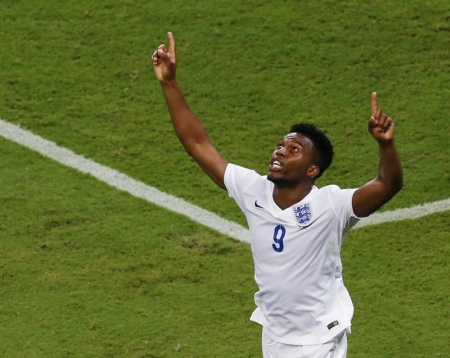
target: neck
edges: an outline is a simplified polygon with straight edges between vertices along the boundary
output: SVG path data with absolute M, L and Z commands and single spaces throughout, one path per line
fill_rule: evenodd
M 275 185 L 273 192 L 273 199 L 277 206 L 283 210 L 299 202 L 305 198 L 311 191 L 313 187 L 314 183 L 305 183 L 304 185 L 300 185 L 294 188 L 282 187 Z

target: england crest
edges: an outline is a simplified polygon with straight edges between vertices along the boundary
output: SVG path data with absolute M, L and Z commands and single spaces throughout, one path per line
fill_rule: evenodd
M 294 207 L 294 211 L 297 222 L 299 226 L 305 226 L 309 225 L 312 217 L 312 214 L 311 209 L 309 203 L 307 203 L 302 205 Z

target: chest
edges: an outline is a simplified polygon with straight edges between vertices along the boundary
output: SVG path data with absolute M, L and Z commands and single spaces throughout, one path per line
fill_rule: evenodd
M 330 242 L 338 244 L 341 227 L 339 220 L 325 198 L 315 195 L 311 196 L 297 204 L 284 210 L 278 209 L 270 196 L 257 193 L 248 196 L 244 212 L 246 216 L 250 230 L 252 250 L 255 256 L 281 262 L 295 258 L 322 256 L 329 250 Z

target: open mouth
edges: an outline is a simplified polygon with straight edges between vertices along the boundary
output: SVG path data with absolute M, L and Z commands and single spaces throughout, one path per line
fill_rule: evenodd
M 282 168 L 281 163 L 277 160 L 273 161 L 269 166 L 269 170 L 272 171 L 278 171 L 282 170 Z

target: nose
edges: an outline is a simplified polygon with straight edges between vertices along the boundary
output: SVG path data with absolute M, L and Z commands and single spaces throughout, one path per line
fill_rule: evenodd
M 275 154 L 278 156 L 284 157 L 285 155 L 285 147 L 280 147 L 282 148 L 276 149 Z

